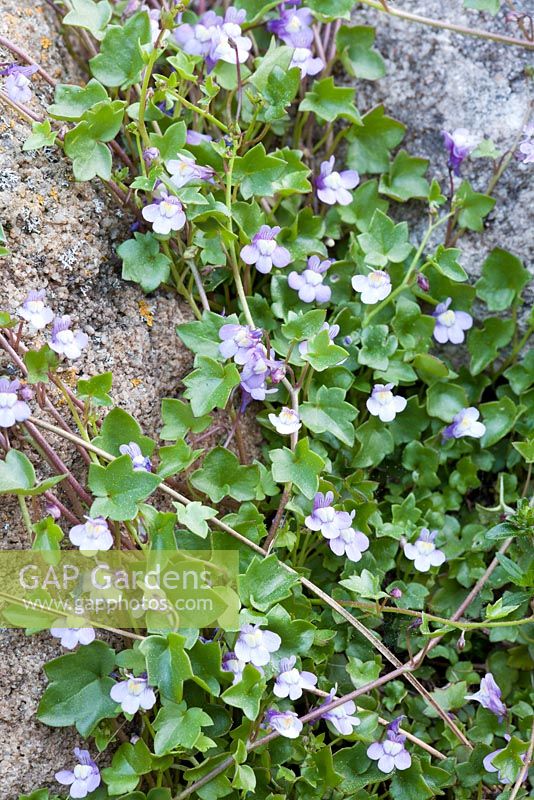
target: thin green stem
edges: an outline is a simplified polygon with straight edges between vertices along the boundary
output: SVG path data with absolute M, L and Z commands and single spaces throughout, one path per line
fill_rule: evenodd
M 240 303 L 248 325 L 253 328 L 255 327 L 254 322 L 246 297 L 237 259 L 237 256 L 233 239 L 231 239 L 229 246 L 231 266 L 235 284 Z M 233 237 L 232 224 L 232 183 L 233 171 L 236 154 L 234 152 L 229 160 L 226 175 L 226 188 L 225 195 L 228 212 L 228 228 Z
M 159 51 L 155 48 L 150 56 L 149 60 L 146 67 L 140 94 L 138 121 L 138 126 L 144 146 L 147 148 L 151 145 L 145 122 L 145 115 L 148 89 L 153 69 L 159 55 Z
M 192 103 L 184 97 L 180 96 L 177 92 L 172 91 L 168 93 L 186 108 L 198 114 L 225 133 L 229 133 L 229 128 L 210 113 Z
M 33 544 L 34 534 L 31 518 L 29 512 L 25 497 L 21 495 L 17 495 L 18 502 L 25 527 L 30 536 L 32 542 Z

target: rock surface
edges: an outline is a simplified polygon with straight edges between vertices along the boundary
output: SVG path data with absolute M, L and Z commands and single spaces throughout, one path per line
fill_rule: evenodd
M 190 316 L 189 308 L 169 295 L 158 293 L 147 300 L 154 324 L 149 328 L 142 292 L 121 280 L 114 248 L 128 234 L 128 221 L 98 185 L 74 185 L 68 165 L 53 152 L 21 153 L 21 146 L 29 129 L 6 109 L 0 111 L 0 218 L 6 229 L 13 258 L 2 260 L 1 307 L 15 308 L 29 288 L 46 287 L 54 310 L 70 314 L 91 338 L 88 354 L 75 365 L 79 375 L 112 369 L 115 375 L 113 399 L 134 413 L 149 431 L 158 419 L 160 397 L 173 393 L 191 361 L 174 336 L 175 324 Z M 359 107 L 363 111 L 382 101 L 389 113 L 408 125 L 406 145 L 412 153 L 429 157 L 434 173 L 444 181 L 447 174 L 439 130 L 467 127 L 480 135 L 488 135 L 504 150 L 511 144 L 523 124 L 529 100 L 528 80 L 525 71 L 530 55 L 522 50 L 413 24 L 365 8 L 355 12 L 356 23 L 378 25 L 377 47 L 387 60 L 388 75 L 377 82 L 359 85 Z M 48 729 L 35 720 L 36 707 L 45 684 L 41 665 L 62 650 L 45 634 L 28 639 L 19 631 L 10 631 L 0 634 L 0 798 L 11 800 L 41 785 L 54 786 L 53 772 L 67 766 L 75 738 L 71 731 Z M 469 234 L 462 239 L 463 264 L 474 279 L 487 253 L 498 244 L 523 257 L 533 248 L 528 215 L 533 204 L 531 174 L 525 166 L 513 162 L 496 190 L 498 202 L 482 234 Z M 27 0 L 0 0 L 3 33 L 36 57 L 57 80 L 76 81 L 80 78 L 57 32 L 53 13 L 47 5 L 37 6 Z M 0 517 L 3 548 L 28 546 L 27 535 L 19 523 L 17 505 L 2 498 Z M 447 19 L 508 33 L 512 32 L 500 17 L 462 11 L 460 0 L 447 4 Z M 446 15 L 441 0 L 405 0 L 397 6 L 436 18 Z M 486 162 L 477 161 L 466 172 L 481 191 L 490 177 Z M 50 90 L 41 79 L 35 79 L 34 111 L 50 101 Z M 416 206 L 405 209 L 417 236 L 425 222 Z M 0 61 L 12 60 L 5 51 L 0 51 Z

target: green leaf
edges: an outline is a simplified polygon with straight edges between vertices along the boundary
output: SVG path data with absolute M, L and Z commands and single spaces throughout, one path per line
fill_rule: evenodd
M 395 769 L 392 777 L 390 786 L 391 800 L 427 800 L 436 796 L 434 791 L 425 780 L 422 774 L 420 763 L 418 759 L 412 758 L 412 764 L 408 769 L 400 771 Z
M 308 438 L 302 438 L 298 442 L 294 452 L 286 448 L 271 450 L 270 455 L 272 463 L 272 474 L 275 481 L 279 483 L 293 482 L 307 498 L 312 499 L 318 489 L 318 477 L 324 467 L 324 462 L 322 458 L 310 449 Z
M 389 429 L 375 417 L 373 417 L 357 428 L 355 434 L 357 439 L 360 443 L 361 447 L 352 462 L 352 466 L 357 467 L 377 466 L 394 448 L 394 441 L 393 436 Z
M 361 336 L 361 347 L 358 354 L 358 363 L 369 366 L 376 370 L 387 370 L 389 363 L 389 357 L 394 353 L 397 348 L 397 338 L 389 333 L 388 325 L 370 325 L 363 329 Z
M 415 198 L 425 199 L 429 197 L 430 186 L 424 177 L 429 163 L 427 159 L 412 157 L 402 149 L 396 156 L 387 174 L 382 175 L 380 180 L 379 191 L 389 197 L 400 202 L 405 202 L 410 199 Z
M 522 361 L 513 365 L 504 372 L 504 375 L 507 379 L 514 393 L 518 395 L 527 390 L 534 382 L 534 349 L 530 349 L 525 355 Z
M 468 279 L 467 273 L 459 263 L 457 259 L 461 251 L 456 248 L 446 248 L 442 245 L 439 245 L 435 254 L 433 262 L 437 270 L 443 275 L 456 282 L 462 282 Z
M 256 69 L 248 81 L 264 96 L 268 85 L 270 77 L 277 67 L 283 70 L 287 76 L 293 55 L 294 48 L 284 45 L 278 45 L 273 38 L 268 49 L 263 57 L 255 61 Z
M 157 474 L 164 479 L 182 472 L 189 468 L 199 457 L 203 452 L 203 450 L 194 450 L 182 440 L 172 445 L 165 447 L 161 447 L 158 452 L 160 460 L 157 470 Z
M 379 52 L 373 49 L 376 34 L 374 28 L 370 26 L 356 26 L 352 27 L 342 26 L 337 33 L 336 41 L 337 51 L 340 55 L 342 63 L 349 75 L 368 80 L 376 80 L 387 74 L 385 64 Z
M 486 431 L 481 439 L 481 447 L 490 447 L 505 436 L 513 427 L 518 414 L 518 410 L 516 405 L 510 398 L 506 396 L 497 401 L 485 403 L 480 406 L 480 410 Z
M 134 442 L 139 446 L 144 456 L 152 456 L 155 445 L 153 440 L 143 435 L 140 426 L 133 417 L 121 408 L 114 408 L 105 416 L 99 435 L 92 440 L 92 444 L 112 455 L 121 456 L 120 446 Z
M 55 659 L 47 663 L 44 667 L 49 683 L 39 704 L 37 718 L 43 723 L 52 727 L 63 727 L 73 725 L 82 736 L 89 736 L 97 723 L 102 719 L 116 716 L 117 703 L 110 698 L 110 691 L 115 682 L 108 676 L 115 666 L 115 651 L 100 641 L 96 641 L 74 652 Z
M 481 11 L 488 11 L 491 15 L 496 15 L 500 9 L 502 0 L 463 0 L 463 4 L 465 8 L 478 10 Z
M 89 469 L 88 484 L 90 489 L 96 498 L 91 507 L 91 515 L 96 516 L 103 516 L 118 521 L 134 519 L 138 512 L 138 505 L 149 497 L 162 480 L 159 476 L 140 470 L 134 470 L 131 459 L 129 455 L 123 455 L 104 467 L 97 464 L 91 464 Z
M 219 347 L 221 341 L 219 333 L 222 326 L 229 323 L 234 323 L 238 321 L 234 314 L 229 317 L 225 317 L 210 311 L 204 311 L 201 320 L 197 320 L 179 325 L 176 332 L 187 348 L 197 355 L 208 356 L 213 359 L 221 359 Z
M 315 14 L 320 21 L 328 22 L 337 19 L 350 19 L 350 13 L 355 4 L 355 0 L 309 0 L 306 4 Z
M 515 736 L 512 736 L 510 740 L 501 752 L 492 759 L 493 766 L 499 770 L 499 775 L 509 783 L 514 783 L 524 765 L 523 758 L 528 749 L 527 745 Z
M 512 442 L 512 445 L 520 454 L 527 464 L 530 464 L 534 462 L 534 438 L 531 438 L 525 441 L 518 441 Z
M 351 446 L 354 442 L 354 429 L 353 420 L 357 417 L 358 411 L 349 403 L 345 402 L 345 393 L 343 389 L 335 387 L 329 388 L 321 386 L 312 400 L 302 403 L 300 407 L 300 417 L 305 426 L 314 433 L 330 433 L 346 445 Z
M 483 328 L 472 328 L 469 332 L 467 339 L 467 346 L 471 356 L 470 367 L 472 375 L 478 375 L 490 364 L 494 362 L 502 350 L 511 340 L 516 326 L 512 319 L 505 320 L 493 317 L 486 319 Z
M 233 178 L 234 185 L 238 185 L 242 197 L 247 200 L 254 196 L 272 196 L 274 192 L 273 184 L 281 176 L 287 166 L 285 161 L 266 154 L 264 145 L 260 143 L 248 150 L 244 157 L 235 158 Z
M 412 246 L 408 239 L 408 226 L 406 222 L 396 224 L 385 214 L 381 210 L 376 210 L 373 215 L 370 226 L 368 231 L 357 236 L 357 240 L 365 255 L 365 262 L 370 265 L 380 267 L 386 266 L 388 262 L 399 263 L 404 261 L 412 251 Z
M 473 191 L 468 181 L 463 181 L 456 193 L 455 198 L 457 204 L 460 210 L 458 220 L 460 227 L 479 232 L 483 230 L 483 220 L 494 207 L 496 200 L 488 195 Z
M 275 64 L 268 75 L 266 84 L 262 92 L 266 105 L 262 113 L 262 119 L 266 122 L 271 122 L 282 118 L 286 116 L 286 109 L 292 102 L 296 96 L 301 82 L 300 70 L 297 68 L 282 68 L 279 64 Z
M 445 688 L 437 689 L 430 693 L 432 697 L 444 711 L 453 711 L 465 707 L 465 697 L 467 693 L 467 685 L 465 681 L 460 681 L 451 684 Z M 438 713 L 432 706 L 427 705 L 425 709 L 425 716 L 432 718 L 438 718 Z
M 371 180 L 360 184 L 353 193 L 353 201 L 347 206 L 340 206 L 338 212 L 342 221 L 350 225 L 354 225 L 359 231 L 368 231 L 375 211 L 387 212 L 388 206 L 388 202 L 379 196 L 378 191 L 378 184 L 376 180 Z
M 138 785 L 141 776 L 150 772 L 153 767 L 153 759 L 145 742 L 141 738 L 134 744 L 123 742 L 113 756 L 111 766 L 101 770 L 102 777 L 108 788 L 108 792 L 112 795 L 118 795 L 133 791 Z
M 141 12 L 132 16 L 123 24 L 119 26 L 113 25 L 108 27 L 101 45 L 100 53 L 89 61 L 90 68 L 94 77 L 107 87 L 119 87 L 124 90 L 140 80 L 144 64 L 141 52 L 141 46 L 151 43 L 151 33 L 148 13 Z
M 42 122 L 34 122 L 32 126 L 32 134 L 26 139 L 22 148 L 24 152 L 36 150 L 45 147 L 53 146 L 57 137 L 57 132 L 52 132 L 50 121 L 47 119 Z
M 244 669 L 241 681 L 231 686 L 224 691 L 221 698 L 225 703 L 233 707 L 240 708 L 248 719 L 255 720 L 259 713 L 261 700 L 264 694 L 266 686 L 266 682 L 264 676 L 251 664 L 247 664 Z
M 489 620 L 496 620 L 504 618 L 521 606 L 518 604 L 505 604 L 503 599 L 501 596 L 494 604 L 488 604 L 485 610 L 485 618 Z
M 167 636 L 151 635 L 140 644 L 140 649 L 146 658 L 147 671 L 149 684 L 158 688 L 162 696 L 174 702 L 180 702 L 182 698 L 183 682 L 193 677 L 190 660 L 184 649 L 186 638 L 175 633 L 168 633 Z
M 74 177 L 78 181 L 88 181 L 97 176 L 108 182 L 111 176 L 112 160 L 109 148 L 105 144 L 94 139 L 91 134 L 88 121 L 83 121 L 65 135 L 64 144 L 65 153 L 72 160 Z
M 179 150 L 183 148 L 186 142 L 186 134 L 187 130 L 185 122 L 179 121 L 169 126 L 163 135 L 155 133 L 150 133 L 150 139 L 152 146 L 156 147 L 159 151 L 161 159 L 165 162 L 176 157 Z
M 189 750 L 193 749 L 201 734 L 201 728 L 214 724 L 211 718 L 200 707 L 187 708 L 184 702 L 179 704 L 169 703 L 160 709 L 154 722 L 156 733 L 154 740 L 154 751 L 156 755 L 165 754 L 180 748 Z
M 42 494 L 49 489 L 61 481 L 64 477 L 63 475 L 50 477 L 36 485 L 36 478 L 33 466 L 27 457 L 22 453 L 16 450 L 12 449 L 7 452 L 5 460 L 0 460 L 0 494 L 12 494 L 20 496 L 34 496 Z
M 307 362 L 312 366 L 314 370 L 321 372 L 329 368 L 342 363 L 348 358 L 348 352 L 343 348 L 333 343 L 329 338 L 328 331 L 322 330 L 308 341 L 308 348 L 305 354 L 302 355 L 303 360 Z
M 162 401 L 162 417 L 164 425 L 160 433 L 160 438 L 164 440 L 175 440 L 183 438 L 188 432 L 199 433 L 205 430 L 211 424 L 211 419 L 208 415 L 201 417 L 194 417 L 190 404 L 183 401 L 171 398 L 164 398 Z
M 59 362 L 57 354 L 46 344 L 37 351 L 33 350 L 28 350 L 24 356 L 24 362 L 28 370 L 27 380 L 30 384 L 43 383 L 49 383 L 49 378 L 48 373 L 55 370 Z
M 404 468 L 412 471 L 412 475 L 415 485 L 434 487 L 440 483 L 437 473 L 439 465 L 439 456 L 437 451 L 424 445 L 418 441 L 412 441 L 405 447 L 402 460 Z
M 435 326 L 435 321 L 433 317 L 423 315 L 418 304 L 401 295 L 398 299 L 396 313 L 392 323 L 393 330 L 398 337 L 400 343 L 405 349 L 420 351 L 426 349 Z
M 105 0 L 101 0 L 101 2 L 94 2 L 94 0 L 70 0 L 71 10 L 63 17 L 62 24 L 83 28 L 90 31 L 95 38 L 99 41 L 103 36 L 103 30 L 110 21 L 112 14 L 112 10 L 110 4 Z
M 198 367 L 183 380 L 187 388 L 184 396 L 190 400 L 193 413 L 199 418 L 215 408 L 225 408 L 231 392 L 240 382 L 239 372 L 234 364 L 223 365 L 212 359 L 205 356 L 197 356 Z
M 233 497 L 236 501 L 242 502 L 255 499 L 260 476 L 257 466 L 253 465 L 245 466 L 240 464 L 234 453 L 222 447 L 215 447 L 206 457 L 201 468 L 195 471 L 191 477 L 191 483 L 198 490 L 209 496 L 212 501 L 218 503 L 226 496 Z
M 79 379 L 77 385 L 77 396 L 81 399 L 90 399 L 95 406 L 108 406 L 112 404 L 112 397 L 107 393 L 111 390 L 113 377 L 112 372 L 107 372 L 94 376 L 86 380 Z
M 93 106 L 101 102 L 109 99 L 106 89 L 98 81 L 93 78 L 83 87 L 67 84 L 57 84 L 55 88 L 54 103 L 48 107 L 47 112 L 55 119 L 59 119 L 69 121 L 75 121 L 80 120 L 84 113 Z
M 299 112 L 313 112 L 318 118 L 328 122 L 333 122 L 339 119 L 347 119 L 355 124 L 361 124 L 361 118 L 354 102 L 355 92 L 353 88 L 336 86 L 332 77 L 321 80 L 316 80 L 299 105 Z
M 168 281 L 170 274 L 170 260 L 166 254 L 160 252 L 160 246 L 158 241 L 152 233 L 143 234 L 135 232 L 134 239 L 125 240 L 116 250 L 123 262 L 122 271 L 122 278 L 139 284 L 145 292 L 154 291 L 160 284 Z
M 42 552 L 44 560 L 48 563 L 54 565 L 58 565 L 60 558 L 60 543 L 63 538 L 63 532 L 51 517 L 47 517 L 31 526 L 36 534 L 32 545 L 32 549 Z
M 363 598 L 376 600 L 390 596 L 380 589 L 381 582 L 379 577 L 366 569 L 363 569 L 361 575 L 352 575 L 350 578 L 339 581 L 341 585 Z
M 467 396 L 463 387 L 450 383 L 445 383 L 439 382 L 430 387 L 427 392 L 426 402 L 426 406 L 429 416 L 438 418 L 445 422 L 450 423 L 458 412 L 462 409 L 468 406 Z
M 500 248 L 494 248 L 484 262 L 480 278 L 475 285 L 477 296 L 483 300 L 490 311 L 501 311 L 508 308 L 520 294 L 524 286 L 529 282 L 530 278 L 528 271 L 524 268 L 520 259 L 508 252 Z
M 291 313 L 289 321 L 283 325 L 281 329 L 282 333 L 288 340 L 295 341 L 300 341 L 315 336 L 321 329 L 326 317 L 326 312 L 321 309 L 314 309 L 298 316 Z
M 273 189 L 276 194 L 284 197 L 295 193 L 308 194 L 312 189 L 311 183 L 308 179 L 312 171 L 306 165 L 303 160 L 303 154 L 301 150 L 293 150 L 289 148 L 284 148 L 273 153 L 273 156 L 286 162 L 286 167 L 280 178 L 275 181 L 273 185 Z
M 0 328 L 12 327 L 18 324 L 18 320 L 15 320 L 10 317 L 9 313 L 4 311 L 0 311 Z M 0 223 L 0 257 L 3 257 L 9 255 L 10 251 L 5 245 L 7 240 L 5 234 L 4 229 Z
M 197 501 L 193 501 L 185 506 L 179 503 L 174 503 L 178 520 L 183 525 L 184 525 L 196 535 L 205 539 L 209 532 L 209 528 L 206 521 L 213 518 L 217 513 L 215 509 L 204 505 Z
M 381 173 L 388 172 L 390 151 L 398 145 L 404 137 L 405 126 L 396 120 L 385 115 L 383 106 L 379 105 L 363 116 L 362 125 L 351 128 L 348 138 L 350 143 L 347 153 L 347 162 L 349 167 L 361 173 Z
M 276 555 L 273 554 L 265 558 L 254 557 L 245 574 L 240 576 L 239 587 L 239 592 L 242 603 L 246 606 L 250 605 L 260 611 L 264 612 L 269 610 L 272 606 L 290 596 L 292 588 L 299 583 L 296 574 L 291 573 L 281 565 Z

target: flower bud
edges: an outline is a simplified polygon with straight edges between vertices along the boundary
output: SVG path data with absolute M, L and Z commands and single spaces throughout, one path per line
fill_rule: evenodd
M 160 154 L 158 148 L 154 147 L 149 147 L 143 151 L 143 159 L 147 167 L 151 166 L 154 160 L 158 158 Z
M 401 589 L 397 587 L 396 587 L 391 590 L 390 595 L 392 598 L 396 599 L 400 599 L 403 595 L 403 593 Z
M 428 280 L 426 276 L 421 273 L 420 272 L 417 276 L 417 283 L 419 287 L 422 291 L 427 292 L 429 291 L 430 285 Z

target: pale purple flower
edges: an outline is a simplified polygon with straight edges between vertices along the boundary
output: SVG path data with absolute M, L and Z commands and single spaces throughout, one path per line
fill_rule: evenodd
M 330 722 L 339 734 L 344 735 L 352 735 L 354 726 L 355 728 L 360 724 L 360 720 L 357 716 L 353 716 L 356 709 L 356 704 L 351 700 L 332 709 L 326 711 L 322 714 L 322 718 Z M 335 698 L 335 691 L 333 688 L 330 692 L 323 705 L 328 706 Z
M 32 65 L 22 66 L 11 64 L 0 71 L 0 75 L 7 76 L 5 84 L 5 89 L 7 94 L 12 101 L 24 105 L 32 99 L 31 82 L 28 78 L 35 73 L 38 69 L 37 65 Z
M 304 7 L 296 9 L 295 7 L 286 8 L 283 3 L 278 9 L 279 17 L 268 21 L 266 27 L 286 44 L 290 46 L 309 47 L 313 40 L 313 32 L 311 28 L 313 17 L 310 10 Z
M 340 327 L 336 324 L 330 326 L 326 321 L 322 326 L 320 330 L 327 330 L 330 342 L 333 342 L 336 337 L 339 333 Z M 300 355 L 304 356 L 308 353 L 309 349 L 309 340 L 304 340 L 298 344 L 298 348 Z
M 305 518 L 305 524 L 307 528 L 313 531 L 321 531 L 325 536 L 325 533 L 335 535 L 339 529 L 336 520 L 336 511 L 333 507 L 334 493 L 330 491 L 325 494 L 321 492 L 316 493 L 314 499 L 312 513 Z
M 136 713 L 139 709 L 148 710 L 152 708 L 157 700 L 153 688 L 149 686 L 146 674 L 138 677 L 131 675 L 125 680 L 115 684 L 112 688 L 110 692 L 111 699 L 120 704 L 123 712 L 132 715 Z
M 156 147 L 149 147 L 144 150 L 142 154 L 145 165 L 149 168 L 156 159 L 160 157 L 160 150 Z
M 295 667 L 296 661 L 296 656 L 282 659 L 279 665 L 279 671 L 274 684 L 273 691 L 276 696 L 280 698 L 288 698 L 293 701 L 299 699 L 302 695 L 304 690 L 313 690 L 317 683 L 317 678 L 313 673 L 305 671 L 300 671 Z
M 346 555 L 349 560 L 353 562 L 361 561 L 362 553 L 369 548 L 369 538 L 362 532 L 351 527 L 355 512 L 336 511 L 334 520 L 332 525 L 321 527 L 322 535 L 327 539 L 331 550 L 335 555 L 340 556 Z
M 265 401 L 266 395 L 277 390 L 273 388 L 268 388 L 267 383 L 268 380 L 275 384 L 281 381 L 285 374 L 285 363 L 275 360 L 273 349 L 269 355 L 263 344 L 259 344 L 250 349 L 241 374 L 241 386 L 245 393 L 255 400 Z
M 450 133 L 444 130 L 441 132 L 445 148 L 448 154 L 448 166 L 458 177 L 460 174 L 460 168 L 463 162 L 468 156 L 475 146 L 475 139 L 467 129 L 459 128 Z
M 488 754 L 483 760 L 483 765 L 486 771 L 494 773 L 497 772 L 498 781 L 505 785 L 511 782 L 501 773 L 498 767 L 494 766 L 493 759 L 501 753 L 506 748 L 500 748 Z M 504 734 L 505 741 L 509 742 L 511 738 L 509 734 Z M 525 762 L 527 753 L 526 752 L 521 755 L 523 762 Z M 526 773 L 523 779 L 523 781 L 527 779 L 529 773 Z
M 479 691 L 471 695 L 465 697 L 466 700 L 474 700 L 480 703 L 482 707 L 489 710 L 501 720 L 506 716 L 507 712 L 506 707 L 501 698 L 501 690 L 495 681 L 491 672 L 485 675 L 481 680 Z
M 17 380 L 10 380 L 3 377 L 0 381 L 0 428 L 7 428 L 12 426 L 17 422 L 22 422 L 31 416 L 31 410 L 27 403 L 18 399 L 18 393 L 21 383 Z
M 234 652 L 228 652 L 223 655 L 222 660 L 222 670 L 225 671 L 230 672 L 234 675 L 233 684 L 239 683 L 242 679 L 243 671 L 246 665 L 246 663 L 238 658 Z
M 378 303 L 387 297 L 391 292 L 392 288 L 389 274 L 382 270 L 374 270 L 366 275 L 354 275 L 351 281 L 353 289 L 362 295 L 360 299 L 362 303 L 370 305 Z
M 173 33 L 174 39 L 182 50 L 191 55 L 200 55 L 207 58 L 212 48 L 217 29 L 223 24 L 223 18 L 215 13 L 215 11 L 211 10 L 201 15 L 197 23 L 193 24 L 186 23 L 178 26 Z
M 189 156 L 179 153 L 176 159 L 172 159 L 167 162 L 167 168 L 171 176 L 171 182 L 175 188 L 179 189 L 189 184 L 204 181 L 212 181 L 214 173 L 213 168 L 204 166 L 197 164 L 194 156 Z
M 52 517 L 52 519 L 57 520 L 61 517 L 61 511 L 59 507 L 55 503 L 51 502 L 47 502 L 45 505 L 45 510 L 46 514 Z
M 298 292 L 299 299 L 306 303 L 318 302 L 319 303 L 324 303 L 329 301 L 331 297 L 331 288 L 323 284 L 325 274 L 333 262 L 329 259 L 321 261 L 319 257 L 315 255 L 308 258 L 307 268 L 300 274 L 295 271 L 291 272 L 288 277 L 288 286 Z
M 305 46 L 299 46 L 294 49 L 289 67 L 290 68 L 298 68 L 301 73 L 301 77 L 304 78 L 307 76 L 315 76 L 325 68 L 325 62 L 318 56 L 314 56 L 312 50 Z
M 236 363 L 241 365 L 245 364 L 249 356 L 251 350 L 258 345 L 262 337 L 262 329 L 254 329 L 249 326 L 228 323 L 222 326 L 219 331 L 219 336 L 222 341 L 219 346 L 219 350 L 221 354 L 225 359 L 232 358 Z
M 158 234 L 166 235 L 173 231 L 177 231 L 182 229 L 186 222 L 186 218 L 182 204 L 178 198 L 168 194 L 164 188 L 161 188 L 155 192 L 154 202 L 146 206 L 142 210 L 142 215 L 144 219 L 152 224 L 153 231 Z
M 73 650 L 78 644 L 87 645 L 95 640 L 95 632 L 92 627 L 74 628 L 66 628 L 54 627 L 50 629 L 51 635 L 55 638 L 59 638 L 62 646 L 69 650 Z
M 203 134 L 189 128 L 186 132 L 186 143 L 193 146 L 202 144 L 202 142 L 207 142 L 212 141 L 212 136 L 208 134 Z
M 421 572 L 428 572 L 431 566 L 439 566 L 445 562 L 446 558 L 444 553 L 434 545 L 434 539 L 439 531 L 430 531 L 426 528 L 422 528 L 418 538 L 415 543 L 405 543 L 403 546 L 405 557 L 414 562 L 415 569 Z
M 122 455 L 129 455 L 131 459 L 134 471 L 145 471 L 150 472 L 152 467 L 150 458 L 148 456 L 144 456 L 138 444 L 134 442 L 130 442 L 129 444 L 120 445 L 119 450 Z
M 381 741 L 372 743 L 367 750 L 367 756 L 371 759 L 378 762 L 377 766 L 380 771 L 386 774 L 391 772 L 395 769 L 402 771 L 408 769 L 411 765 L 411 756 L 404 746 L 406 736 L 398 732 L 400 717 L 389 725 L 386 732 L 386 738 Z
M 367 408 L 371 415 L 376 416 L 383 422 L 389 422 L 393 420 L 397 414 L 401 412 L 406 408 L 407 402 L 404 397 L 394 395 L 392 391 L 394 384 L 390 383 L 385 385 L 377 384 L 374 386 L 370 397 L 366 401 Z
M 277 432 L 282 435 L 290 435 L 297 432 L 302 426 L 298 412 L 288 407 L 283 407 L 278 415 L 271 413 L 267 417 Z
M 37 291 L 31 290 L 22 304 L 17 311 L 18 316 L 31 323 L 32 327 L 38 330 L 42 329 L 54 319 L 54 312 L 45 305 L 46 291 L 42 290 Z
M 317 195 L 320 200 L 326 204 L 333 205 L 337 203 L 343 206 L 349 205 L 353 198 L 350 190 L 354 189 L 359 183 L 359 174 L 354 170 L 347 170 L 340 172 L 334 171 L 335 157 L 331 156 L 329 160 L 321 163 L 320 168 L 320 173 L 315 182 L 317 191 Z
M 480 413 L 476 408 L 472 407 L 461 409 L 455 416 L 451 424 L 445 428 L 442 434 L 443 441 L 453 438 L 458 439 L 464 437 L 482 438 L 486 430 L 486 426 L 478 420 Z
M 469 313 L 462 311 L 455 311 L 449 308 L 452 301 L 450 297 L 436 306 L 433 316 L 436 320 L 435 326 L 433 334 L 437 342 L 442 343 L 450 342 L 454 344 L 464 343 L 465 335 L 464 331 L 469 330 L 473 324 L 473 319 Z
M 235 653 L 238 659 L 247 663 L 252 663 L 255 667 L 264 666 L 269 663 L 271 657 L 271 653 L 278 651 L 281 645 L 281 639 L 279 635 L 268 630 L 262 630 L 259 626 L 248 623 L 242 627 L 235 645 Z
M 276 237 L 282 228 L 278 226 L 271 227 L 267 225 L 262 225 L 258 232 L 254 236 L 250 244 L 244 246 L 241 250 L 240 254 L 241 258 L 246 264 L 255 265 L 257 270 L 263 274 L 267 274 L 271 272 L 273 266 L 280 268 L 284 268 L 290 263 L 291 257 L 289 251 L 284 247 L 277 244 Z
M 230 6 L 225 13 L 223 24 L 219 27 L 214 28 L 214 32 L 212 38 L 213 43 L 209 55 L 211 61 L 216 63 L 219 59 L 229 64 L 243 63 L 248 59 L 252 44 L 251 39 L 242 35 L 241 24 L 245 19 L 247 13 L 243 10 L 237 10 Z
M 522 163 L 529 164 L 534 163 L 534 140 L 525 140 L 519 144 L 518 149 L 517 157 Z
M 86 515 L 86 522 L 75 526 L 69 531 L 69 538 L 72 544 L 78 547 L 82 553 L 92 553 L 99 550 L 106 551 L 112 547 L 113 543 L 113 538 L 107 523 L 103 517 L 92 518 Z
M 282 737 L 293 739 L 298 738 L 303 729 L 303 725 L 295 711 L 279 711 L 275 709 L 268 709 L 265 715 L 265 724 L 278 732 Z
M 62 770 L 54 774 L 58 782 L 63 785 L 69 786 L 69 797 L 78 799 L 84 798 L 89 794 L 95 791 L 99 786 L 101 781 L 99 769 L 87 750 L 75 748 L 74 753 L 79 762 L 72 770 Z
M 88 337 L 86 333 L 81 331 L 74 331 L 70 330 L 72 324 L 70 316 L 64 315 L 65 316 L 55 318 L 52 326 L 51 339 L 49 343 L 50 348 L 60 355 L 63 355 L 70 359 L 76 359 L 81 355 L 82 351 L 88 344 Z

